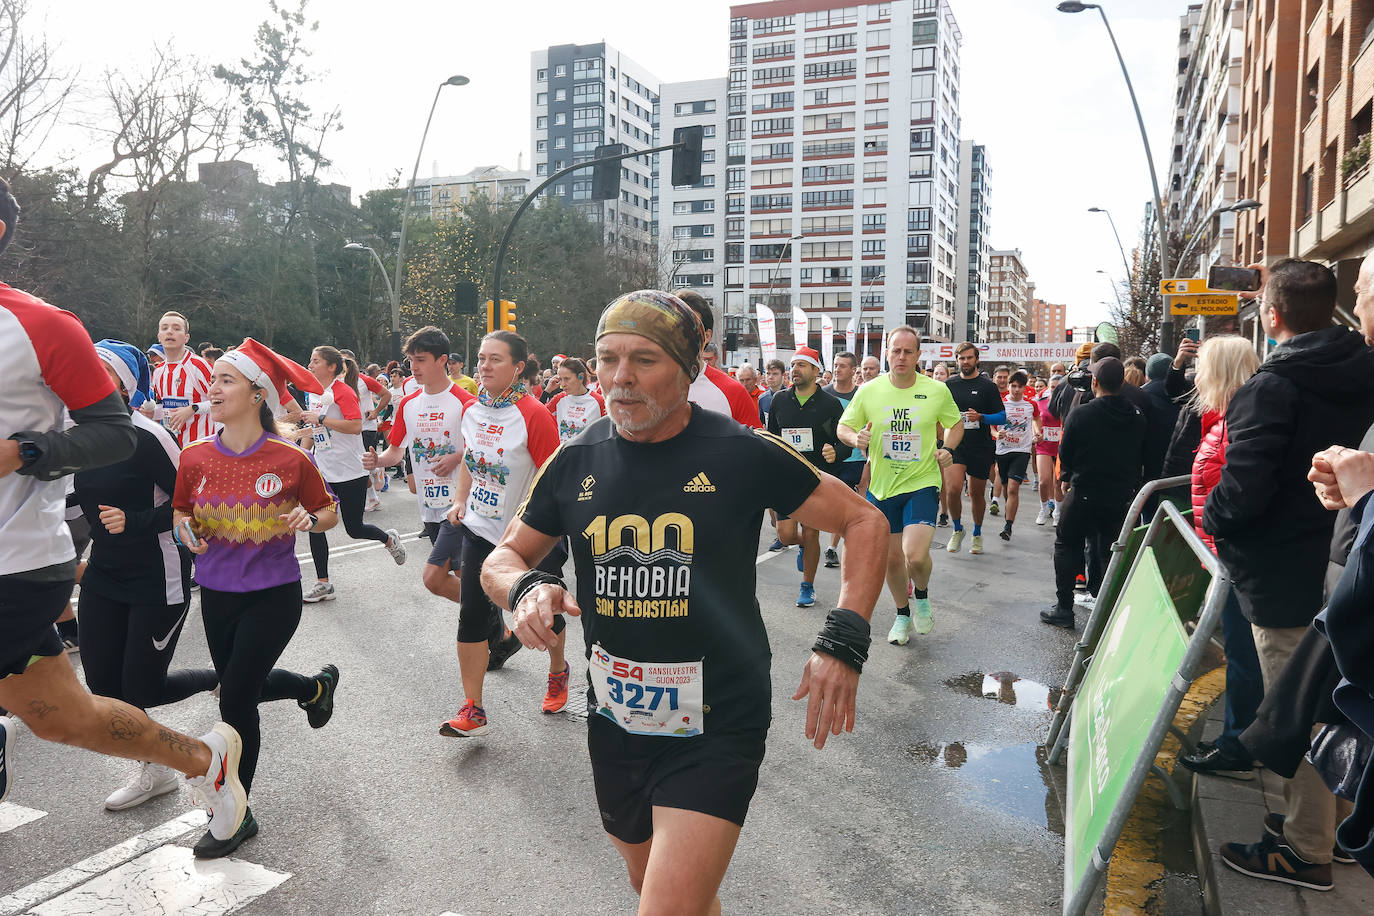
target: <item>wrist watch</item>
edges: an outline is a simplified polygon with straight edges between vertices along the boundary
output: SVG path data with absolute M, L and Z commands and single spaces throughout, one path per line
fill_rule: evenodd
M 318 517 L 313 513 L 307 513 L 310 520 L 309 530 L 313 530 L 317 525 L 318 521 Z
M 24 438 L 18 434 L 9 437 L 18 443 L 18 455 L 21 461 L 21 469 L 27 469 L 41 457 L 43 453 L 37 443 L 30 439 Z

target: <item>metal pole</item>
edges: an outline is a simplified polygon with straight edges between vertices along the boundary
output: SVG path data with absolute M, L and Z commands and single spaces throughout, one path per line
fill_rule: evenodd
M 1169 261 L 1167 219 L 1165 204 L 1161 194 L 1144 121 L 1125 62 L 1104 11 L 1099 4 L 1097 9 L 1107 30 L 1122 71 L 1138 123 L 1151 180 L 1156 210 L 1156 219 L 1161 262 L 1161 276 L 1168 278 L 1172 273 Z M 1160 331 L 1162 351 L 1172 356 L 1174 352 L 1173 329 L 1172 317 L 1168 313 L 1168 303 L 1164 302 Z
M 1131 285 L 1134 286 L 1133 272 L 1131 268 L 1113 218 L 1108 210 L 1101 208 L 1095 208 L 1100 212 L 1107 216 L 1121 255 L 1126 276 Z
M 437 88 L 426 122 L 411 177 L 402 202 L 402 218 L 395 271 L 395 280 L 391 290 L 392 348 L 392 358 L 399 360 L 403 357 L 400 350 L 400 323 L 399 294 L 403 284 L 406 240 L 411 198 L 417 177 L 424 146 L 440 94 L 445 86 L 450 84 L 446 81 Z

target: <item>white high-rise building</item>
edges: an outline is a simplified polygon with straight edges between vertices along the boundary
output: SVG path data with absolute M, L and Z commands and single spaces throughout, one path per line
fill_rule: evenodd
M 565 166 L 593 159 L 598 145 L 621 143 L 631 150 L 653 147 L 657 130 L 658 79 L 638 64 L 604 42 L 587 45 L 557 45 L 531 53 L 532 160 L 537 181 Z M 606 243 L 629 251 L 653 254 L 656 213 L 656 163 L 652 155 L 622 161 L 620 196 L 617 200 L 591 201 L 592 177 L 590 169 L 570 175 L 546 191 L 584 209 L 589 218 L 602 222 Z
M 989 259 L 990 173 L 985 146 L 965 140 L 961 145 L 958 211 L 959 215 L 956 273 L 958 288 L 954 339 L 981 343 L 988 340 L 990 267 Z
M 952 340 L 963 304 L 958 297 L 959 57 L 961 34 L 947 0 L 898 0 L 851 5 L 781 1 L 732 7 L 729 41 L 729 69 L 724 98 L 724 167 L 717 166 L 717 201 L 712 294 L 724 308 L 727 327 L 752 334 L 755 305 L 768 305 L 776 314 L 780 350 L 793 347 L 791 309 L 797 304 L 809 315 L 808 344 L 818 346 L 822 314 L 832 316 L 838 345 L 850 317 L 867 326 L 871 350 L 879 348 L 884 328 L 910 323 L 930 338 Z M 667 143 L 675 126 L 701 122 L 696 111 L 685 114 L 664 103 L 661 135 Z M 668 209 L 703 195 L 662 188 L 665 226 Z M 677 101 L 705 101 L 706 92 L 672 90 Z

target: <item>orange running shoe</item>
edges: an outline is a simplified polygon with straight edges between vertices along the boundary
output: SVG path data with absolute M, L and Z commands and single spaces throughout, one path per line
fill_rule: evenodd
M 439 730 L 440 735 L 452 737 L 463 737 L 478 736 L 484 734 L 487 729 L 487 719 L 483 708 L 476 706 L 473 701 L 467 700 L 454 718 L 442 724 Z
M 556 674 L 549 674 L 547 691 L 542 706 L 543 713 L 552 714 L 560 711 L 567 705 L 568 697 L 569 669 L 566 665 L 563 671 Z

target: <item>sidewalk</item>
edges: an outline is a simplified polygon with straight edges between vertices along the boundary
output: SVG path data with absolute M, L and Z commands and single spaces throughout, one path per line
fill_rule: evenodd
M 1268 769 L 1260 769 L 1252 782 L 1219 777 L 1196 777 L 1193 781 L 1192 801 L 1194 842 L 1206 916 L 1251 916 L 1257 914 L 1316 916 L 1345 916 L 1374 913 L 1374 879 L 1358 865 L 1333 864 L 1334 890 L 1328 892 L 1308 891 L 1278 882 L 1254 879 L 1230 869 L 1220 860 L 1219 847 L 1226 842 L 1256 842 L 1263 833 L 1262 821 L 1268 811 L 1283 812 L 1282 779 Z M 1217 702 L 1208 715 L 1204 735 L 1210 740 L 1220 733 L 1224 704 Z

